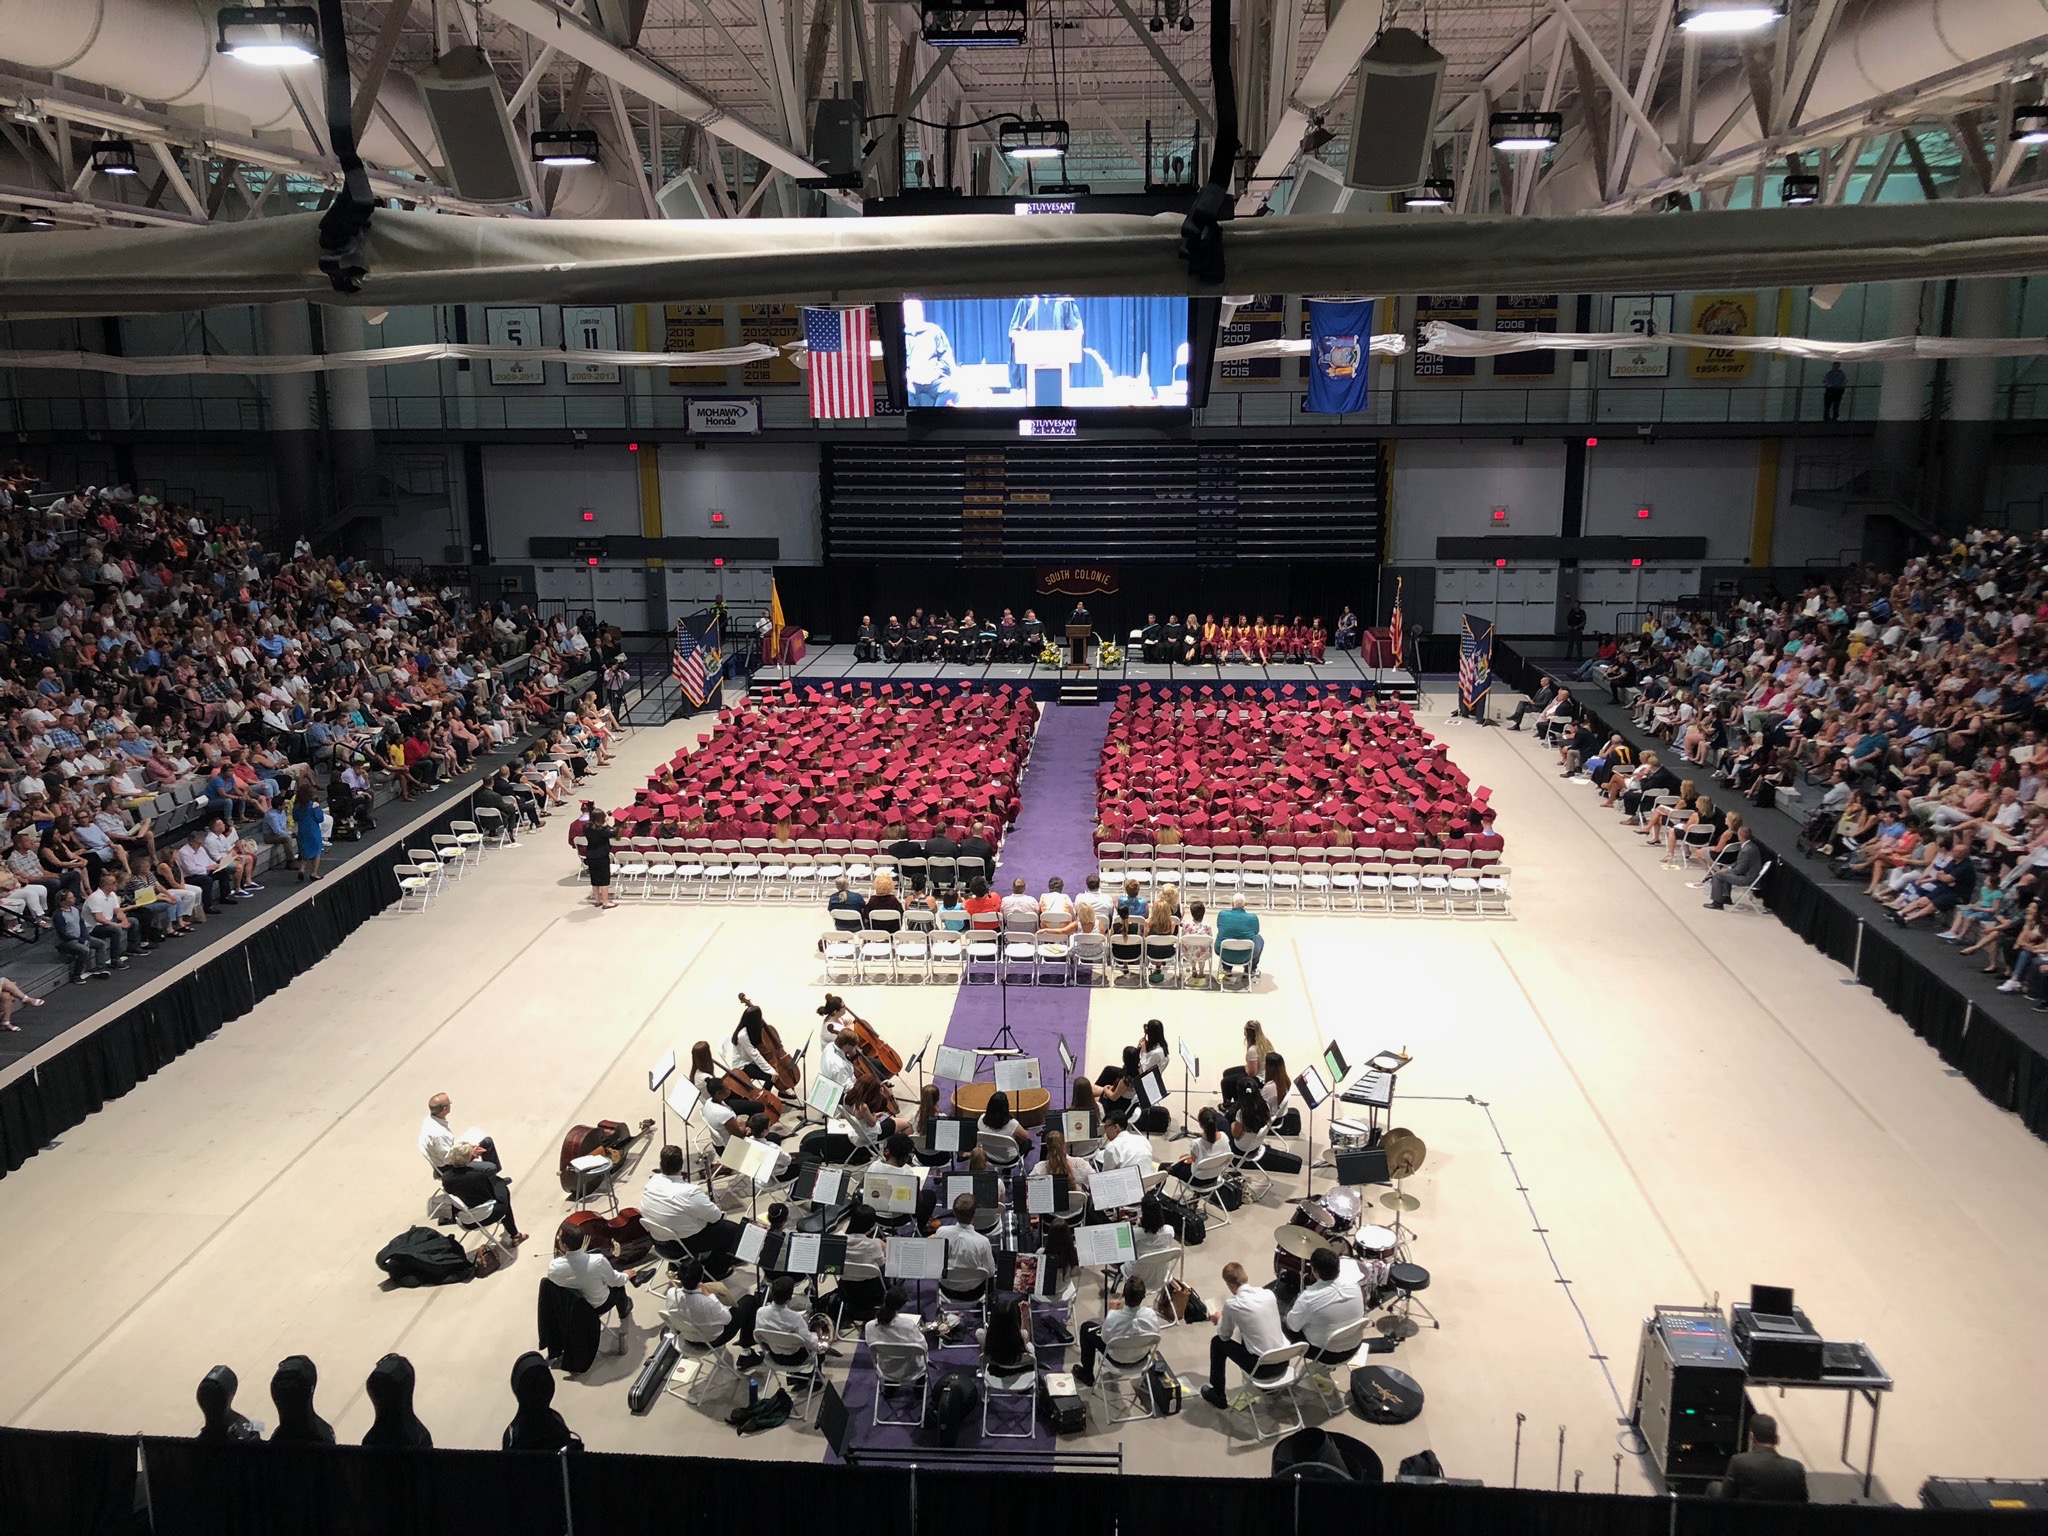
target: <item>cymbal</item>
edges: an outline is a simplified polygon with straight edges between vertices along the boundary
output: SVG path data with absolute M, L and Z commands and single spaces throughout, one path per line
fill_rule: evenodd
M 1383 1141 L 1391 1176 L 1397 1179 L 1406 1179 L 1418 1172 L 1425 1162 L 1427 1149 L 1422 1139 L 1411 1132 L 1390 1133 Z
M 1335 1245 L 1309 1229 L 1289 1224 L 1276 1227 L 1274 1236 L 1277 1247 L 1298 1259 L 1305 1260 L 1318 1249 L 1334 1248 Z

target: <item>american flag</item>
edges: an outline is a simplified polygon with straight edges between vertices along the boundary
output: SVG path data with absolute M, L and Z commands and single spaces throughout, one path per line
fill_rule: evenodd
M 803 313 L 808 363 L 809 402 L 813 419 L 868 418 L 875 414 L 870 362 L 870 311 L 864 307 L 840 310 L 805 307 Z
M 1397 670 L 1403 665 L 1402 658 L 1405 639 L 1405 632 L 1402 608 L 1402 593 L 1404 578 L 1397 577 L 1397 586 L 1389 628 L 1389 642 L 1394 666 Z
M 1467 613 L 1463 618 L 1458 679 L 1461 711 L 1468 715 L 1481 714 L 1490 686 L 1490 665 L 1493 635 L 1493 623 Z
M 701 708 L 706 701 L 710 677 L 719 660 L 716 637 L 716 617 L 706 619 L 701 633 L 686 619 L 678 625 L 672 656 L 671 671 L 693 708 Z

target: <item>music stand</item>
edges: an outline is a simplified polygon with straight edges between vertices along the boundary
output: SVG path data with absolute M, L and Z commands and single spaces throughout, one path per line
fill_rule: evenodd
M 648 1080 L 649 1091 L 660 1098 L 662 1088 L 677 1067 L 677 1052 L 672 1048 L 649 1069 Z M 665 1098 L 662 1098 L 662 1139 L 665 1146 L 668 1140 L 666 1117 L 668 1108 Z
M 1315 1111 L 1329 1096 L 1329 1089 L 1317 1067 L 1311 1064 L 1302 1070 L 1294 1080 L 1308 1111 L 1306 1121 L 1306 1145 L 1313 1155 L 1313 1118 Z M 1313 1175 L 1315 1163 L 1305 1158 L 1306 1183 L 1305 1198 L 1313 1198 Z
M 1023 1055 L 1023 1050 L 1014 1037 L 1007 1019 L 1008 967 L 1004 959 L 1003 944 L 1008 935 L 999 928 L 994 934 L 998 947 L 996 974 L 999 993 L 1000 1020 L 997 1034 L 987 1045 L 977 1048 L 981 1055 Z
M 932 1035 L 928 1033 L 924 1041 L 913 1055 L 905 1064 L 903 1072 L 907 1073 L 914 1068 L 918 1072 L 919 1093 L 920 1101 L 925 1083 L 924 1060 L 932 1041 Z
M 1182 1036 L 1178 1040 L 1178 1046 L 1185 1071 L 1183 1091 L 1183 1116 L 1181 1128 L 1170 1135 L 1169 1140 L 1193 1139 L 1196 1132 L 1188 1112 L 1193 1081 L 1199 1077 L 1199 1058 L 1190 1052 L 1186 1038 Z

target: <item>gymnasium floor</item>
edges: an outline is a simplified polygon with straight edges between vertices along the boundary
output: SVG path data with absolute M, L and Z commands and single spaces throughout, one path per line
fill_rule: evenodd
M 1507 1483 L 1522 1413 L 1521 1484 L 1561 1482 L 1612 1488 L 1641 1317 L 1652 1303 L 1741 1298 L 1751 1282 L 1788 1284 L 1830 1338 L 1864 1338 L 1900 1384 L 1883 1413 L 1876 1495 L 1909 1503 L 1927 1474 L 2029 1476 L 2048 1468 L 2048 1424 L 2037 1409 L 2048 1344 L 2032 1324 L 2048 1262 L 2048 1149 L 1943 1068 L 1900 1022 L 1770 918 L 1711 912 L 1526 736 L 1447 723 L 1440 691 L 1427 708 L 1474 780 L 1494 786 L 1517 893 L 1511 919 L 1269 915 L 1266 975 L 1254 995 L 1096 992 L 1090 1006 L 1088 1068 L 1114 1056 L 1155 1012 L 1202 1057 L 1202 1101 L 1254 1015 L 1296 1067 L 1333 1037 L 1355 1058 L 1395 1045 L 1411 1053 L 1394 1116 L 1427 1141 L 1412 1255 L 1435 1275 L 1426 1299 L 1441 1320 L 1390 1357 L 1429 1393 L 1423 1417 L 1395 1431 L 1349 1422 L 1387 1461 L 1431 1445 L 1450 1474 Z M 305 1352 L 322 1370 L 318 1405 L 345 1441 L 359 1438 L 372 1416 L 360 1382 L 379 1355 L 398 1349 L 417 1364 L 419 1411 L 442 1446 L 494 1446 L 511 1413 L 508 1366 L 530 1344 L 543 1239 L 497 1277 L 439 1290 L 382 1290 L 371 1256 L 421 1215 L 428 1184 L 414 1142 L 427 1095 L 449 1090 L 457 1126 L 483 1125 L 507 1156 L 523 1225 L 540 1239 L 564 1209 L 552 1173 L 571 1123 L 656 1114 L 645 1070 L 670 1047 L 730 1031 L 744 989 L 796 1043 L 815 1020 L 817 916 L 764 907 L 637 906 L 603 915 L 583 905 L 559 817 L 518 849 L 497 852 L 425 915 L 388 913 L 288 989 L 0 1181 L 0 1225 L 25 1257 L 0 1283 L 11 1343 L 0 1376 L 0 1422 L 177 1434 L 196 1427 L 193 1386 L 216 1361 L 240 1372 L 244 1410 L 271 1420 L 264 1386 L 277 1359 Z M 636 1327 L 631 1353 L 558 1390 L 556 1404 L 593 1448 L 779 1458 L 822 1456 L 819 1433 L 796 1425 L 746 1440 L 672 1398 L 632 1419 L 624 1390 L 649 1333 Z M 1092 1430 L 1073 1445 L 1122 1448 L 1133 1471 L 1266 1474 L 1269 1456 L 1190 1393 L 1181 1418 Z M 1813 1392 L 1770 1402 L 1825 1499 L 1858 1491 L 1838 1457 L 1842 1400 Z M 1188 1276 L 1213 1299 L 1222 1262 L 1236 1256 L 1262 1281 L 1294 1181 L 1190 1252 Z M 853 1006 L 907 1050 L 947 1023 L 953 990 L 905 986 L 853 990 Z M 680 740 L 674 729 L 630 739 L 597 791 L 616 802 Z M 1192 1385 L 1206 1367 L 1208 1327 L 1169 1329 L 1167 1354 Z M 1648 1486 L 1634 1456 L 1622 1459 L 1621 1488 Z

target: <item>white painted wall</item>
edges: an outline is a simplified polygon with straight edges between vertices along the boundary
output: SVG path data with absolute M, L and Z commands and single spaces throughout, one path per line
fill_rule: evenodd
M 1583 533 L 1588 536 L 1666 537 L 1706 537 L 1709 563 L 1741 563 L 1747 560 L 1754 509 L 1760 444 L 1754 440 L 1662 439 L 1647 443 L 1632 437 L 1604 437 L 1599 447 L 1588 450 L 1587 489 Z M 1652 511 L 1649 520 L 1636 515 L 1645 505 Z
M 1561 532 L 1565 447 L 1558 439 L 1529 439 L 1522 443 L 1472 440 L 1410 439 L 1390 445 L 1394 457 L 1390 564 L 1434 564 L 1438 537 L 1480 537 L 1488 534 L 1555 535 Z M 1505 505 L 1510 513 L 1505 526 L 1492 521 L 1492 510 Z
M 582 449 L 567 447 L 484 447 L 483 478 L 493 552 L 502 560 L 524 562 L 531 537 L 579 537 L 636 536 L 642 533 L 637 458 L 621 444 L 594 444 Z M 597 515 L 587 523 L 578 515 L 587 508 Z
M 660 468 L 664 529 L 669 536 L 774 537 L 780 541 L 779 564 L 822 564 L 822 543 L 819 504 L 819 451 L 815 444 L 710 443 L 701 441 L 662 444 Z M 714 527 L 709 520 L 713 509 L 725 512 L 723 527 Z

